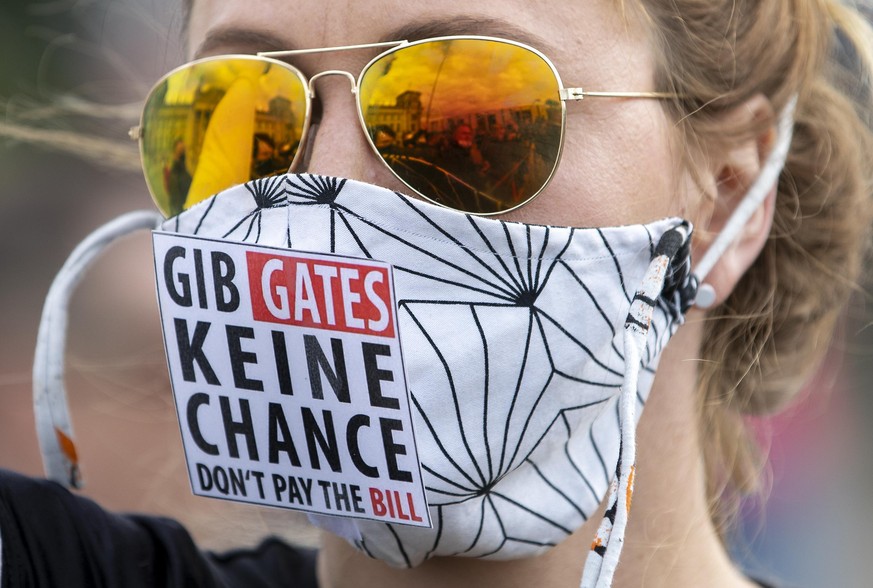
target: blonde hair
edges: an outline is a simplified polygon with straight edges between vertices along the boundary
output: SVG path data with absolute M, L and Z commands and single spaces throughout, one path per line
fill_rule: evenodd
M 698 380 L 711 511 L 720 528 L 737 504 L 730 496 L 756 489 L 760 468 L 759 453 L 744 425 L 743 415 L 772 413 L 793 398 L 826 352 L 837 318 L 858 281 L 867 249 L 873 210 L 873 104 L 870 81 L 873 76 L 873 32 L 858 11 L 832 0 L 639 0 L 653 37 L 658 63 L 655 86 L 683 97 L 668 105 L 682 139 L 692 148 L 745 139 L 762 128 L 726 129 L 723 115 L 757 94 L 765 95 L 778 113 L 794 95 L 798 96 L 795 131 L 788 160 L 778 185 L 773 229 L 762 253 L 725 302 L 708 314 Z

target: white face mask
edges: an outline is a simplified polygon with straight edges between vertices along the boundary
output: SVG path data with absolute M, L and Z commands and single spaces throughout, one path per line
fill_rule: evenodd
M 584 229 L 530 225 L 476 217 L 431 205 L 376 186 L 335 178 L 288 174 L 234 187 L 161 224 L 164 230 L 226 240 L 384 261 L 393 266 L 401 344 L 411 398 L 414 427 L 433 528 L 409 527 L 349 518 L 312 515 L 313 522 L 342 536 L 361 551 L 397 566 L 415 566 L 430 557 L 456 555 L 504 559 L 531 556 L 561 541 L 594 513 L 609 491 L 608 509 L 587 564 L 582 586 L 609 586 L 623 540 L 635 458 L 634 425 L 650 391 L 659 355 L 695 298 L 697 279 L 690 274 L 690 227 L 678 218 L 617 228 Z M 46 301 L 34 369 L 37 424 L 49 478 L 77 486 L 78 472 L 63 387 L 63 336 L 68 295 L 92 258 L 112 239 L 135 229 L 157 227 L 156 215 L 135 213 L 100 229 L 77 249 L 59 275 Z M 782 120 L 780 141 L 740 213 L 755 210 L 777 176 L 790 140 L 790 109 Z M 736 228 L 711 245 L 710 253 L 729 243 Z
M 311 522 L 340 534 L 362 551 L 396 566 L 415 566 L 431 556 L 463 555 L 473 557 L 513 558 L 531 556 L 561 541 L 594 513 L 606 494 L 618 458 L 620 438 L 619 397 L 626 369 L 623 335 L 629 308 L 665 232 L 674 230 L 682 246 L 671 267 L 668 287 L 656 301 L 634 400 L 640 410 L 649 392 L 659 354 L 690 304 L 688 227 L 679 219 L 615 228 L 584 229 L 530 225 L 471 216 L 416 200 L 376 186 L 341 179 L 306 175 L 289 175 L 262 180 L 228 190 L 164 223 L 164 229 L 201 236 L 383 261 L 393 265 L 401 345 L 410 393 L 415 436 L 434 528 L 422 529 L 357 519 L 312 515 Z

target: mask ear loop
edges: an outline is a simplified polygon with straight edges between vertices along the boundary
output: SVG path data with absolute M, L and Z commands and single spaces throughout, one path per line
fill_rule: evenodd
M 621 438 L 616 472 L 610 487 L 607 508 L 586 560 L 580 588 L 608 588 L 611 584 L 622 548 L 633 495 L 635 465 L 636 399 L 638 376 L 654 310 L 677 261 L 687 264 L 687 246 L 691 231 L 689 223 L 683 223 L 664 233 L 657 246 L 654 257 L 632 302 L 625 324 L 623 336 L 623 347 L 625 358 L 625 371 L 619 399 L 620 431 Z M 683 290 L 679 298 L 690 298 L 694 296 L 695 282 L 685 273 L 688 283 L 679 285 Z M 686 260 L 677 259 L 684 250 Z M 688 307 L 684 302 L 681 306 L 683 311 Z
M 633 300 L 624 330 L 625 373 L 619 401 L 621 442 L 615 477 L 610 486 L 607 508 L 586 560 L 580 588 L 610 588 L 622 549 L 633 492 L 635 464 L 636 400 L 635 396 L 641 359 L 656 301 L 662 294 L 665 279 L 675 256 L 687 242 L 691 232 L 688 225 L 681 225 L 663 235 L 641 286 Z M 684 294 L 694 299 L 694 304 L 700 307 L 707 307 L 715 302 L 715 293 L 712 287 L 702 282 L 715 264 L 763 202 L 777 181 L 787 159 L 793 132 L 794 116 L 797 100 L 796 95 L 787 104 L 779 119 L 777 143 L 767 159 L 761 172 L 749 191 L 696 267 Z
M 777 127 L 778 139 L 757 178 L 743 199 L 732 214 L 705 254 L 696 265 L 694 274 L 700 285 L 695 305 L 701 308 L 710 308 L 716 300 L 716 294 L 712 286 L 704 282 L 705 278 L 724 253 L 729 248 L 753 214 L 758 210 L 778 180 L 786 162 L 793 134 L 794 117 L 797 101 L 797 95 L 790 99 L 780 116 Z
M 110 245 L 119 238 L 140 229 L 157 229 L 165 220 L 159 213 L 148 211 L 137 211 L 122 215 L 94 231 L 74 249 L 56 276 L 46 297 L 39 327 L 33 366 L 33 398 L 36 426 L 46 477 L 68 487 L 82 488 L 82 481 L 74 439 L 64 381 L 66 337 L 69 301 L 79 282 L 95 259 Z

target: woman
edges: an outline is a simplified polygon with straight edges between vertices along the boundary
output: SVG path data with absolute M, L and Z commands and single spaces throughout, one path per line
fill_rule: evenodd
M 704 279 L 710 300 L 690 309 L 660 358 L 639 427 L 635 471 L 621 468 L 627 445 L 610 453 L 628 498 L 598 488 L 599 512 L 580 512 L 570 523 L 557 545 L 537 555 L 520 547 L 498 562 L 474 557 L 426 557 L 444 552 L 420 548 L 411 530 L 409 542 L 397 540 L 410 569 L 390 567 L 363 552 L 397 563 L 376 546 L 353 542 L 369 532 L 316 519 L 337 534 L 326 534 L 318 559 L 319 586 L 576 585 L 583 574 L 584 555 L 610 534 L 600 520 L 615 522 L 614 501 L 628 509 L 633 488 L 633 508 L 613 586 L 752 586 L 729 561 L 719 533 L 731 511 L 726 496 L 754 488 L 757 461 L 742 426 L 742 415 L 772 411 L 789 400 L 820 357 L 840 309 L 859 274 L 871 215 L 871 152 L 870 93 L 842 76 L 827 57 L 836 39 L 852 47 L 869 72 L 872 37 L 858 16 L 835 2 L 790 0 L 767 2 L 613 2 L 606 0 L 557 4 L 545 10 L 522 1 L 477 3 L 474 13 L 459 4 L 369 2 L 365 5 L 327 2 L 203 2 L 190 6 L 189 44 L 192 57 L 343 46 L 475 34 L 520 41 L 539 49 L 553 61 L 565 85 L 634 95 L 568 102 L 562 158 L 540 193 L 518 207 L 442 200 L 382 163 L 360 129 L 359 113 L 346 80 L 325 76 L 313 81 L 318 107 L 293 171 L 347 178 L 407 193 L 412 189 L 433 200 L 467 212 L 506 211 L 501 218 L 533 226 L 618 227 L 678 216 L 693 223 L 692 260 L 700 260 L 749 192 L 785 134 L 777 132 L 777 120 L 793 120 L 794 137 L 778 184 L 769 187 Z M 282 55 L 310 78 L 329 69 L 358 73 L 380 49 Z M 179 225 L 199 224 L 213 199 L 197 208 L 190 194 Z M 262 215 L 253 213 L 243 240 L 261 231 Z M 256 210 L 270 212 L 272 194 L 262 194 Z M 452 534 L 451 524 L 435 521 L 440 533 Z M 609 583 L 586 570 L 586 582 Z M 426 425 L 419 419 L 415 434 L 424 438 Z M 5 555 L 10 530 L 2 525 Z M 469 221 L 482 232 L 492 225 Z M 437 218 L 454 219 L 427 208 Z

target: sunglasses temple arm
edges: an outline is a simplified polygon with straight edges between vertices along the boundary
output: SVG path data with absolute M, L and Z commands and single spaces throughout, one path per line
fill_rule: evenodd
M 562 88 L 560 91 L 560 98 L 565 101 L 578 101 L 587 98 L 636 98 L 659 99 L 667 99 L 678 98 L 681 96 L 675 93 L 659 92 L 626 92 L 586 91 L 581 88 Z

